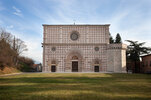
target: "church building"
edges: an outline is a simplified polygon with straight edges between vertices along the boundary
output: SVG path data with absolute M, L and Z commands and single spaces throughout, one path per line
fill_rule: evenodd
M 42 42 L 43 48 L 43 72 L 121 72 L 126 72 L 126 50 L 127 46 L 124 44 L 110 44 L 109 41 L 109 28 L 110 24 L 98 25 L 81 25 L 74 24 L 72 25 L 49 25 L 43 24 L 43 44 Z

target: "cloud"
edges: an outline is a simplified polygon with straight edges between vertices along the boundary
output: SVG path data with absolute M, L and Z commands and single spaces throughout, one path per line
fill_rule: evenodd
M 12 25 L 6 27 L 7 29 L 11 29 L 15 27 Z
M 117 8 L 119 9 L 114 12 L 111 17 L 108 21 L 106 19 L 106 22 L 111 24 L 110 29 L 111 34 L 115 37 L 115 35 L 119 32 L 122 37 L 123 42 L 126 43 L 128 43 L 124 41 L 127 40 L 132 40 L 142 42 L 146 42 L 146 46 L 147 46 L 151 47 L 151 39 L 150 41 L 151 35 L 151 29 L 150 31 L 151 23 L 151 18 L 150 20 L 151 14 L 151 10 L 148 9 L 151 9 L 151 6 L 147 5 L 150 3 L 146 2 L 136 2 L 134 6 L 132 2 L 131 3 L 131 4 L 123 2 L 121 2 L 119 7 Z M 130 6 L 125 6 L 128 5 Z
M 1 26 L 3 23 L 3 21 L 1 19 L 0 22 Z
M 22 55 L 30 57 L 36 61 L 41 62 L 42 62 L 42 50 L 41 43 L 41 39 L 35 38 L 37 39 L 29 38 L 31 39 L 26 39 L 25 42 L 28 48 L 28 49 L 29 50 Z
M 35 60 L 42 61 L 42 50 L 41 46 L 42 38 L 42 24 L 73 24 L 74 20 L 76 20 L 76 24 L 111 24 L 110 29 L 111 34 L 112 34 L 114 38 L 117 33 L 121 33 L 120 34 L 124 43 L 127 43 L 123 40 L 137 40 L 141 42 L 145 41 L 147 46 L 151 46 L 151 28 L 150 30 L 151 24 L 151 0 L 109 0 L 111 1 L 105 0 L 51 0 L 43 0 L 43 2 L 41 2 L 37 0 L 25 0 L 27 1 L 25 1 L 19 0 L 14 2 L 18 2 L 16 3 L 20 5 L 20 7 L 24 8 L 25 12 L 23 12 L 19 9 L 17 7 L 19 6 L 12 6 L 14 15 L 22 17 L 23 15 L 27 15 L 22 19 L 24 20 L 19 20 L 8 16 L 0 14 L 0 23 L 6 24 L 7 28 L 14 34 L 23 40 L 24 40 L 28 47 L 29 51 L 24 54 L 26 56 L 34 58 Z M 29 2 L 31 3 L 26 3 Z
M 72 20 L 76 20 L 76 23 L 87 24 L 102 24 L 107 23 L 111 24 L 110 31 L 115 38 L 116 33 L 120 33 L 123 39 L 123 41 L 129 39 L 139 40 L 141 41 L 146 40 L 147 44 L 151 43 L 149 37 L 150 37 L 151 29 L 150 31 L 151 22 L 149 13 L 151 13 L 150 7 L 150 3 L 151 1 L 149 0 L 143 1 L 145 0 L 140 0 L 139 2 L 135 2 L 138 0 L 130 1 L 132 0 L 127 1 L 121 0 L 123 1 L 117 1 L 111 0 L 110 2 L 103 0 L 94 0 L 96 1 L 91 0 L 85 1 L 86 0 L 81 1 L 77 0 L 71 0 L 70 2 L 67 0 L 44 0 L 43 3 L 38 2 L 33 0 L 29 3 L 32 5 L 26 5 L 28 9 L 32 9 L 30 11 L 37 17 L 41 19 L 43 23 L 50 24 L 67 24 L 67 23 L 71 24 L 75 21 Z M 92 4 L 91 5 L 91 6 L 88 5 Z M 146 34 L 146 35 L 143 34 L 147 33 Z M 52 5 L 50 6 L 47 5 Z
M 13 14 L 21 17 L 23 16 L 21 10 L 17 8 L 14 6 L 12 7 L 14 10 Z

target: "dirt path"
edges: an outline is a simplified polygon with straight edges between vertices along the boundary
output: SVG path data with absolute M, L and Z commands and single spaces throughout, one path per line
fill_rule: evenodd
M 38 72 L 19 72 L 21 73 L 16 73 L 6 74 L 0 75 L 0 77 L 3 76 L 11 76 L 24 74 L 36 73 L 40 73 Z
M 25 74 L 22 72 L 18 73 L 5 74 L 0 75 L 1 76 L 7 76 L 16 75 Z

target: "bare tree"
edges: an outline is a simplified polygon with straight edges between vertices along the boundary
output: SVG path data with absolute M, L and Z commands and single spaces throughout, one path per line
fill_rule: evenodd
M 11 44 L 12 43 L 12 39 L 13 35 L 12 34 L 5 31 L 4 29 L 0 28 L 0 40 L 2 40 L 2 39 L 6 41 L 7 43 Z
M 28 50 L 26 45 L 25 45 L 24 41 L 20 40 L 22 39 L 16 38 L 14 36 L 13 42 L 13 46 L 12 47 L 16 54 L 14 57 L 14 61 L 16 66 L 18 63 L 18 58 L 20 55 L 21 54 L 25 51 L 27 51 Z
M 3 29 L 1 27 L 0 32 L 0 60 L 1 64 L 2 62 L 7 65 L 8 63 L 12 63 L 13 61 L 14 65 L 17 65 L 18 63 L 18 56 L 25 51 L 27 51 L 27 47 L 24 42 L 25 41 L 20 40 L 22 39 L 16 38 L 12 35 L 13 34 L 7 32 Z M 8 64 L 11 65 L 13 64 Z

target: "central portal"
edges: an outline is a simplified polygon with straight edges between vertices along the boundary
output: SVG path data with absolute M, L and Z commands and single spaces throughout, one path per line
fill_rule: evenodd
M 99 66 L 94 66 L 94 68 L 95 72 L 99 72 Z
M 72 61 L 72 72 L 78 72 L 78 61 Z
M 56 72 L 56 66 L 52 65 L 54 66 L 51 66 L 51 72 Z

